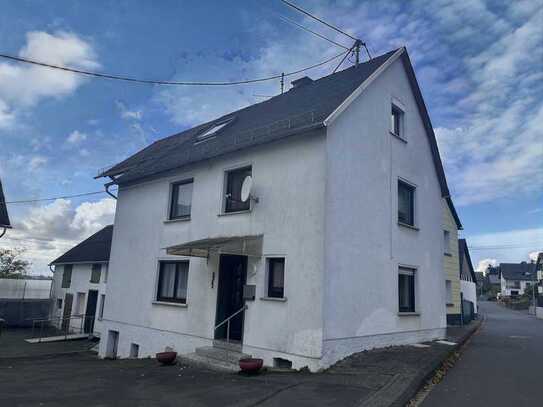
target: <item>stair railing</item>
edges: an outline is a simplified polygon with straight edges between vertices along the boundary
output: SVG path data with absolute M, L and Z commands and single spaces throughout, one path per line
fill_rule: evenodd
M 225 324 L 227 324 L 227 332 L 226 339 L 227 343 L 229 343 L 230 337 L 230 322 L 234 317 L 248 309 L 248 305 L 244 305 L 244 306 L 235 312 L 227 318 L 215 326 L 214 331 L 215 331 L 219 328 Z

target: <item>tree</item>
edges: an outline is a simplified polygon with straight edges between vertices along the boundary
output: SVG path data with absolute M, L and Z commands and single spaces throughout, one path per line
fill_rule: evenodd
M 25 250 L 20 248 L 8 249 L 4 248 L 0 248 L 0 278 L 24 278 L 27 273 L 31 263 L 20 258 L 24 254 Z

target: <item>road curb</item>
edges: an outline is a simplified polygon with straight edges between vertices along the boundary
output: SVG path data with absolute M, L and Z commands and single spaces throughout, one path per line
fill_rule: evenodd
M 441 358 L 430 363 L 428 367 L 420 371 L 402 393 L 394 402 L 389 405 L 392 407 L 405 407 L 418 393 L 436 373 L 437 371 L 449 357 L 460 349 L 481 327 L 485 318 L 483 317 L 482 319 L 478 320 L 474 326 L 461 337 L 453 347 Z

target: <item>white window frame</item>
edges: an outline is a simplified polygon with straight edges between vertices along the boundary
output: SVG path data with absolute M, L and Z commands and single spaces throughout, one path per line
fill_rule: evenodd
M 396 285 L 397 292 L 396 295 L 396 307 L 399 316 L 420 316 L 419 305 L 419 292 L 420 294 L 419 285 L 419 267 L 414 265 L 401 263 L 396 266 L 395 274 L 396 272 L 396 281 L 399 282 L 399 277 L 401 273 L 401 269 L 405 269 L 409 270 L 413 272 L 414 290 L 414 311 L 400 311 L 400 306 L 399 302 L 400 296 L 399 290 L 398 283 Z
M 250 199 L 249 209 L 237 211 L 230 212 L 226 212 L 226 208 L 227 198 L 226 200 L 228 177 L 228 173 L 250 167 L 251 169 L 251 176 L 253 179 L 253 185 L 254 183 L 254 164 L 252 161 L 234 165 L 229 167 L 223 168 L 222 173 L 222 186 L 220 200 L 220 209 L 219 216 L 249 213 L 253 210 L 253 203 Z
M 417 213 L 418 207 L 418 186 L 414 183 L 402 177 L 398 177 L 396 185 L 396 218 L 399 225 L 412 229 L 419 230 Z M 413 225 L 399 221 L 398 215 L 399 209 L 399 203 L 398 184 L 401 182 L 413 188 Z

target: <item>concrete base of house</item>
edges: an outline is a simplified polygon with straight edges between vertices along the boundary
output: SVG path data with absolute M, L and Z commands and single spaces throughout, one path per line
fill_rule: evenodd
M 458 325 L 462 325 L 462 318 L 461 314 L 447 314 L 447 325 L 455 326 Z
M 442 339 L 446 337 L 446 328 L 435 328 L 433 329 L 428 329 L 398 332 L 346 338 L 328 339 L 324 340 L 323 356 L 321 362 L 321 368 L 326 368 L 354 353 L 367 350 L 392 346 L 406 345 L 430 341 L 437 339 Z
M 276 367 L 286 364 L 293 369 L 307 368 L 313 372 L 321 370 L 354 353 L 366 350 L 397 345 L 405 345 L 441 339 L 446 336 L 446 328 L 430 329 L 345 338 L 330 339 L 324 340 L 322 356 L 313 356 L 291 353 L 257 346 L 249 344 L 243 344 L 241 352 L 257 358 L 263 358 L 265 366 Z M 191 358 L 198 362 L 203 356 L 198 354 L 197 349 L 213 349 L 213 340 L 209 338 L 117 322 L 108 322 L 104 326 L 100 343 L 99 356 L 103 358 L 115 357 L 120 358 L 139 358 L 154 357 L 156 353 L 169 349 L 173 349 L 181 356 Z M 111 343 L 112 338 L 116 338 L 116 346 Z M 133 352 L 137 348 L 137 355 Z M 115 348 L 115 354 L 111 353 Z

